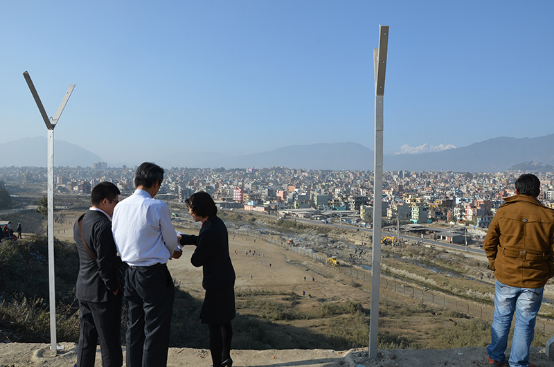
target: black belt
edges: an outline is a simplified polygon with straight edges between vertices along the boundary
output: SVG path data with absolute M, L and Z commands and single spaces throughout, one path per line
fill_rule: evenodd
M 149 269 L 162 266 L 166 266 L 166 264 L 164 263 L 158 263 L 148 266 L 139 266 L 129 265 L 129 268 L 134 269 Z

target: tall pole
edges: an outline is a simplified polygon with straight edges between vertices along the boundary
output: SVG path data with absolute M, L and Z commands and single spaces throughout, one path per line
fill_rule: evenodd
M 53 198 L 54 186 L 54 129 L 75 86 L 74 84 L 69 87 L 52 121 L 50 121 L 48 117 L 28 72 L 24 72 L 23 75 L 33 96 L 45 123 L 48 131 L 47 167 L 48 177 L 47 203 L 48 223 L 48 252 L 49 274 L 49 295 L 50 317 L 51 351 L 55 356 L 57 353 L 55 299 L 55 287 L 54 246 L 54 223 L 53 214 L 54 202 Z
M 468 252 L 467 234 L 467 227 L 464 228 L 465 234 L 464 232 L 465 246 L 465 251 Z
M 379 45 L 378 49 L 374 49 L 375 96 L 375 118 L 374 188 L 373 227 L 372 265 L 371 288 L 369 342 L 369 356 L 372 360 L 377 357 L 378 324 L 379 304 L 380 278 L 381 246 L 382 204 L 383 151 L 383 104 L 386 66 L 389 26 L 380 26 L 380 32 Z
M 397 237 L 400 243 L 400 215 L 398 215 L 398 209 L 396 209 L 396 239 Z

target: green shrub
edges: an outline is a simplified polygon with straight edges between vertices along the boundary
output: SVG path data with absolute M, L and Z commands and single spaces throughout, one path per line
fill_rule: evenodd
M 347 300 L 345 304 L 345 308 L 348 313 L 355 315 L 360 312 L 363 312 L 363 307 L 360 303 L 356 302 L 353 302 L 349 300 Z
M 450 348 L 473 347 L 486 347 L 490 342 L 490 323 L 484 321 L 479 319 L 456 319 L 458 320 L 447 321 L 445 325 L 435 329 L 432 334 L 436 336 L 437 349 Z
M 418 347 L 417 343 L 403 336 L 389 333 L 388 331 L 384 330 L 378 334 L 377 340 L 378 348 L 383 349 L 409 349 Z
M 37 236 L 27 240 L 13 241 L 0 241 L 0 289 L 4 298 L 9 300 L 15 295 L 21 295 L 26 298 L 49 299 L 48 245 L 48 239 L 43 236 Z M 74 299 L 75 287 L 79 264 L 75 244 L 55 239 L 54 244 L 55 272 L 56 298 L 57 302 L 64 300 L 72 305 Z
M 16 295 L 10 300 L 3 300 L 0 306 L 0 324 L 2 328 L 8 335 L 8 341 L 29 343 L 36 342 L 47 343 L 50 339 L 50 314 L 48 306 L 43 299 L 34 298 L 29 299 L 21 295 Z M 79 333 L 79 328 L 78 311 L 71 305 L 60 304 L 56 308 L 56 322 L 57 338 L 62 341 L 78 341 Z

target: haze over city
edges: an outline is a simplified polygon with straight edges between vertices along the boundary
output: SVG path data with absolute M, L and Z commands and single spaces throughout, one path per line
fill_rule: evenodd
M 29 71 L 48 114 L 53 117 L 69 84 L 77 84 L 55 131 L 55 138 L 85 147 L 111 164 L 161 160 L 175 154 L 186 156 L 220 153 L 234 155 L 267 151 L 294 144 L 355 142 L 373 150 L 373 49 L 378 46 L 379 23 L 390 27 L 385 96 L 385 152 L 391 154 L 459 147 L 501 136 L 520 138 L 553 134 L 552 48 L 547 46 L 554 35 L 554 26 L 551 21 L 554 4 L 546 0 L 524 3 L 513 1 L 418 2 L 328 1 L 170 1 L 159 3 L 138 1 L 79 3 L 53 0 L 4 3 L 0 18 L 5 52 L 1 69 L 0 120 L 7 129 L 2 142 L 47 135 L 45 126 L 21 73 Z

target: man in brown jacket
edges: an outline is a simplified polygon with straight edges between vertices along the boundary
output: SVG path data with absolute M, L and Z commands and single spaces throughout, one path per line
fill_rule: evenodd
M 496 281 L 495 292 L 495 309 L 491 333 L 491 343 L 487 348 L 489 366 L 505 366 L 507 341 L 514 312 L 516 312 L 516 320 L 509 362 L 509 367 L 524 366 L 535 366 L 529 363 L 529 349 L 534 336 L 536 317 L 542 302 L 544 286 L 549 279 L 554 276 L 554 210 L 544 207 L 537 199 L 540 192 L 540 180 L 532 174 L 523 174 L 515 181 L 516 195 L 505 199 L 505 203 L 498 209 L 490 224 L 484 243 L 484 247 L 489 263 L 489 268 L 495 272 Z

